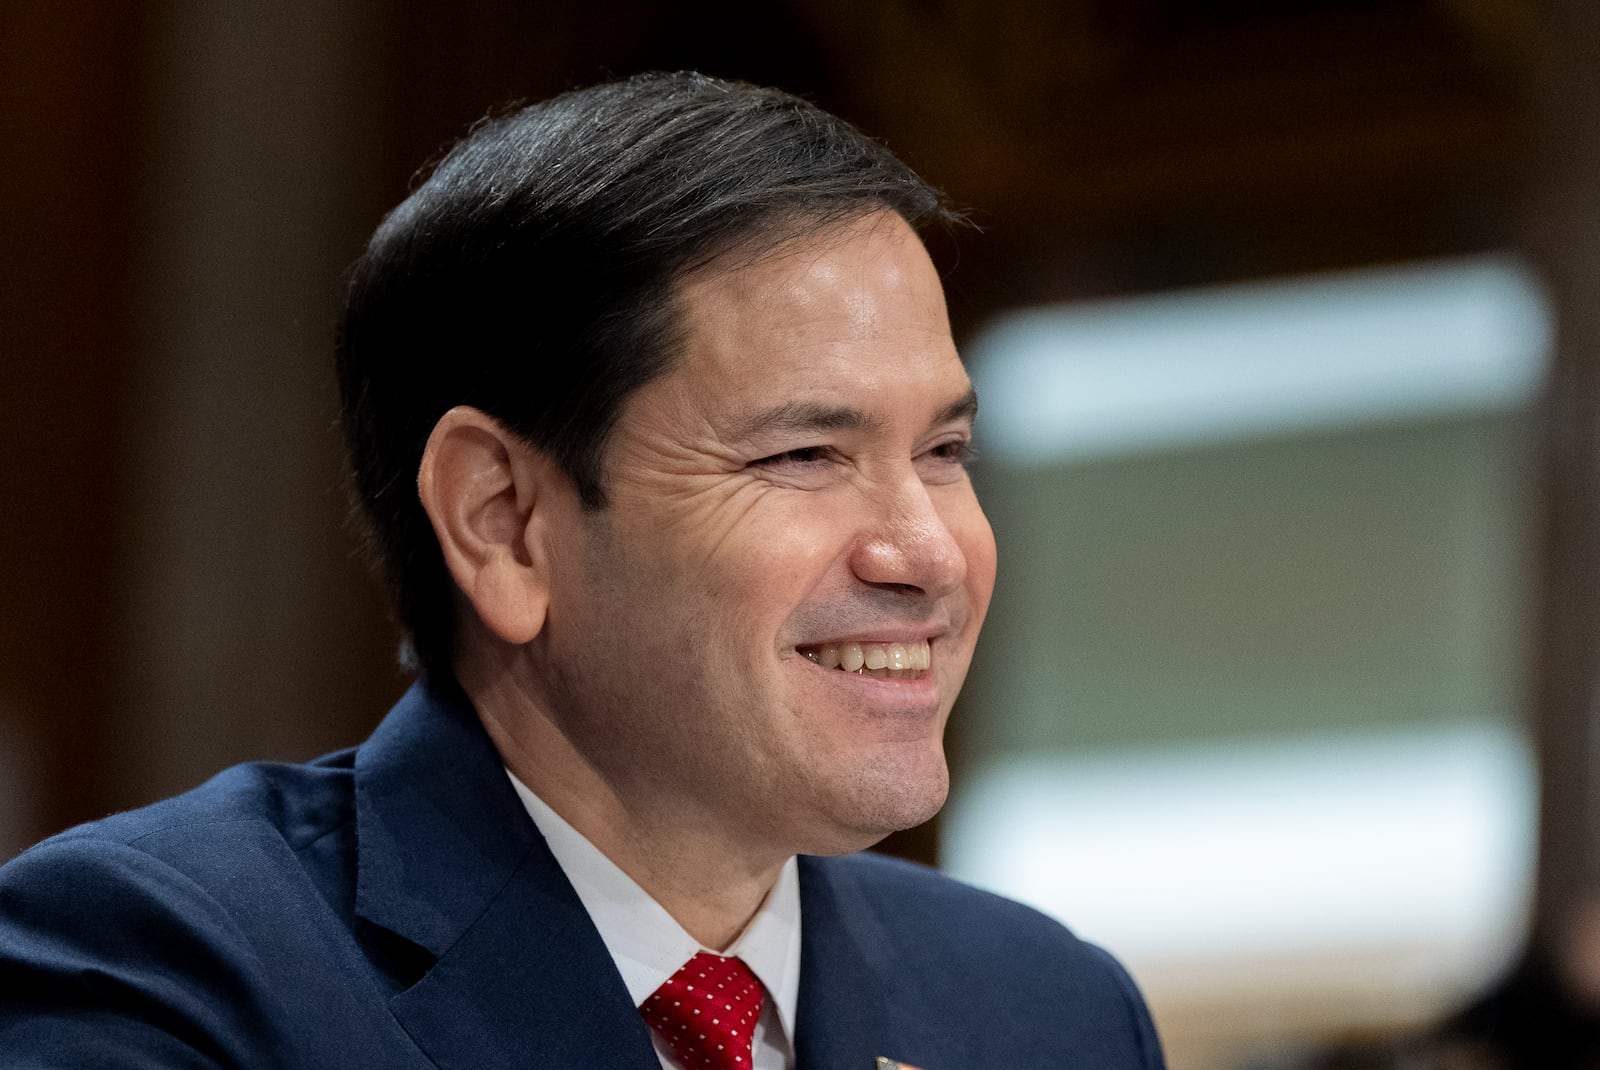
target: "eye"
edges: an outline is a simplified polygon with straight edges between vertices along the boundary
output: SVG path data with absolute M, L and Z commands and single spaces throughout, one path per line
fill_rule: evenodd
M 938 461 L 964 466 L 976 458 L 976 452 L 969 439 L 953 439 L 935 445 L 927 451 L 926 456 Z
M 751 465 L 763 467 L 809 467 L 816 466 L 832 461 L 834 454 L 833 448 L 826 446 L 809 446 L 789 450 L 753 461 Z

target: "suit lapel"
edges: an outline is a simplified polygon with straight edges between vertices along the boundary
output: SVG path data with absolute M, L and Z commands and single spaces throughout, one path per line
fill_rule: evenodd
M 604 1065 L 629 1070 L 659 1070 L 648 1033 L 589 917 L 517 798 L 493 747 L 464 700 L 446 704 L 415 686 L 358 752 L 356 763 L 358 854 L 357 914 L 429 951 L 437 959 L 422 979 L 390 1001 L 391 1012 L 423 1051 L 444 1070 Z
M 935 1070 L 962 1066 L 961 1055 L 940 1032 L 940 1021 L 922 997 L 920 985 L 897 964 L 889 929 L 846 861 L 801 856 L 799 860 L 803 936 L 796 1046 L 797 1070 L 874 1070 L 879 1056 Z

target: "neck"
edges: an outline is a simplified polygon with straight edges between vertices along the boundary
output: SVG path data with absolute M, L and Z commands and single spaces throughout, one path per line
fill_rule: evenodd
M 720 952 L 731 946 L 745 930 L 768 897 L 780 876 L 782 864 L 760 873 L 724 873 L 715 876 L 699 870 L 687 873 L 681 868 L 650 869 L 646 864 L 635 868 L 630 864 L 650 861 L 638 857 L 621 859 L 600 847 L 608 856 L 646 891 L 701 945 Z
M 776 884 L 787 856 L 769 849 L 750 850 L 751 837 L 739 835 L 683 797 L 653 797 L 646 786 L 619 782 L 588 760 L 552 720 L 528 708 L 517 693 L 462 681 L 504 763 L 537 796 L 657 901 L 694 939 L 709 949 L 724 950 L 741 935 Z

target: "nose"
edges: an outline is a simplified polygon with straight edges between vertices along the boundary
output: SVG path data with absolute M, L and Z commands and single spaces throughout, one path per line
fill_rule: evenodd
M 892 484 L 879 484 L 867 492 L 871 497 L 870 522 L 865 526 L 852 554 L 852 567 L 858 578 L 871 585 L 941 598 L 961 588 L 967 573 L 966 553 L 930 489 L 912 472 Z

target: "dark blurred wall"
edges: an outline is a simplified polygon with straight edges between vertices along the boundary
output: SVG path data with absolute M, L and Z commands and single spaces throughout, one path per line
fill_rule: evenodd
M 1515 239 L 1529 158 L 1525 102 L 1540 30 L 1531 5 L 1509 2 L 1181 3 L 1177 0 L 735 3 L 536 5 L 503 0 L 448 9 L 388 0 L 292 3 L 10 4 L 0 16 L 6 238 L 0 328 L 6 368 L 0 461 L 0 729 L 13 821 L 0 820 L 0 855 L 56 827 L 169 793 L 243 757 L 297 757 L 358 740 L 404 683 L 392 666 L 393 635 L 344 529 L 328 358 L 341 272 L 414 171 L 490 105 L 640 68 L 685 66 L 787 86 L 863 124 L 971 209 L 983 232 L 940 247 L 959 336 L 997 310 L 1026 303 L 1497 248 Z M 902 840 L 903 850 L 931 854 L 927 833 Z
M 370 5 L 300 1 L 257 5 L 165 4 L 147 24 L 139 95 L 142 126 L 133 330 L 137 361 L 125 405 L 115 565 L 118 597 L 115 716 L 105 730 L 115 747 L 115 767 L 107 772 L 127 799 L 164 794 L 245 755 L 287 759 L 357 741 L 398 687 L 378 600 L 354 560 L 345 530 L 329 356 L 342 273 L 375 219 L 374 159 L 382 145 L 367 120 L 372 101 L 382 99 L 381 67 L 367 53 L 368 29 L 384 12 Z
M 117 798 L 103 779 L 114 763 L 103 736 L 112 719 L 119 599 L 112 559 L 117 543 L 124 406 L 135 365 L 132 340 L 140 64 L 134 44 L 143 36 L 143 21 L 131 5 L 7 5 L 0 8 L 0 290 L 0 531 L 0 807 L 0 854 L 73 816 L 104 810 Z
M 1536 659 L 1530 677 L 1542 779 L 1538 935 L 1558 959 L 1572 946 L 1574 924 L 1589 930 L 1580 952 L 1596 957 L 1594 919 L 1600 916 L 1600 644 L 1600 7 L 1585 0 L 1562 0 L 1549 6 L 1548 43 L 1537 68 L 1539 171 L 1532 198 L 1530 244 L 1543 267 L 1559 322 L 1557 355 L 1543 412 L 1541 461 L 1543 569 L 1538 595 L 1542 603 Z M 1600 1022 L 1600 992 L 1590 993 L 1592 1015 Z M 1600 1058 L 1600 1040 L 1589 1044 L 1589 1058 Z

